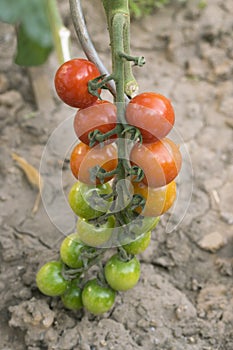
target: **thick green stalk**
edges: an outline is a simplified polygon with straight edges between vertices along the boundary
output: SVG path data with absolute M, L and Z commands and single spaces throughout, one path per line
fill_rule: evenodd
M 115 68 L 116 60 L 120 59 L 116 56 L 116 52 L 119 47 L 115 47 L 118 43 L 119 40 L 122 44 L 120 52 L 118 49 L 118 53 L 122 52 L 130 56 L 130 15 L 128 3 L 128 0 L 102 0 L 105 10 L 107 18 L 112 52 L 112 65 L 113 73 L 117 68 Z M 124 91 L 127 96 L 132 97 L 138 89 L 138 85 L 133 75 L 132 70 L 131 62 L 125 60 L 124 65 Z M 117 29 L 113 29 L 113 22 L 115 27 L 115 21 L 121 21 L 120 17 L 122 19 L 123 25 L 120 31 L 118 25 Z
M 117 108 L 117 120 L 121 127 L 122 132 L 126 126 L 125 113 L 125 87 L 129 77 L 131 78 L 131 64 L 121 55 L 127 50 L 126 54 L 129 53 L 130 42 L 129 33 L 130 17 L 128 4 L 128 0 L 118 0 L 114 1 L 110 0 L 102 0 L 105 9 L 108 22 L 108 26 L 110 37 L 110 41 L 112 53 L 112 73 L 116 86 L 116 95 L 115 100 Z M 129 144 L 127 134 L 121 135 L 118 140 L 118 162 L 117 181 L 125 179 L 128 175 L 130 167 L 129 156 Z M 127 183 L 125 183 L 123 190 L 119 191 L 117 201 L 119 204 L 119 208 L 123 208 L 125 200 L 124 198 L 124 194 L 128 193 Z

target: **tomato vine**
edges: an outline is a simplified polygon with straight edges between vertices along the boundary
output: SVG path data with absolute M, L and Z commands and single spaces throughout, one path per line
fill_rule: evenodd
M 145 62 L 144 56 L 134 57 L 130 51 L 130 14 L 127 0 L 102 0 L 107 19 L 112 55 L 112 72 L 109 74 L 99 58 L 90 40 L 84 23 L 79 0 L 70 0 L 70 6 L 74 24 L 85 52 L 89 60 L 75 58 L 66 62 L 59 67 L 55 76 L 55 88 L 62 101 L 75 108 L 79 108 L 74 117 L 74 129 L 80 141 L 72 151 L 70 159 L 71 170 L 77 181 L 71 189 L 68 198 L 71 208 L 78 217 L 77 232 L 71 234 L 63 240 L 60 250 L 60 262 L 50 262 L 41 267 L 37 275 L 37 283 L 39 288 L 45 295 L 60 296 L 65 306 L 77 310 L 83 306 L 95 315 L 108 311 L 112 307 L 117 291 L 125 291 L 134 287 L 140 278 L 140 262 L 135 255 L 144 251 L 150 243 L 151 232 L 156 226 L 160 216 L 172 206 L 176 197 L 176 185 L 174 181 L 180 170 L 181 164 L 181 155 L 178 147 L 170 140 L 165 138 L 174 125 L 174 112 L 170 101 L 164 96 L 151 92 L 137 95 L 138 85 L 132 71 L 133 65 L 143 66 Z M 86 273 L 93 265 L 99 265 L 98 277 L 88 281 Z M 101 89 L 108 89 L 114 97 L 114 103 L 101 100 Z M 104 254 L 110 248 L 116 248 L 117 252 L 105 262 Z

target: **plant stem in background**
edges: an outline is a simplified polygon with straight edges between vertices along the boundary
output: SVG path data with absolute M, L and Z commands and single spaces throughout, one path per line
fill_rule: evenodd
M 46 3 L 46 8 L 49 22 L 51 29 L 52 34 L 55 48 L 57 54 L 58 60 L 60 64 L 64 63 L 66 61 L 70 60 L 71 57 L 70 52 L 70 47 L 69 43 L 70 39 L 70 32 L 64 25 L 57 5 L 57 1 L 55 0 L 48 0 Z

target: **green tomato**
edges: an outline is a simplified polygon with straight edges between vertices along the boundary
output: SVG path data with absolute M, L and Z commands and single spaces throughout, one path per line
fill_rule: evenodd
M 160 217 L 144 217 L 144 219 L 151 219 L 152 223 L 151 227 L 148 229 L 151 231 L 155 229 L 160 220 Z M 149 220 L 148 221 L 149 223 Z
M 60 255 L 62 260 L 65 264 L 71 268 L 79 268 L 83 266 L 83 262 L 81 258 L 81 253 L 83 249 L 85 246 L 81 240 L 80 239 L 78 234 L 76 233 L 72 233 L 64 239 L 61 245 L 60 250 Z
M 39 289 L 43 294 L 50 296 L 58 296 L 64 294 L 64 293 L 69 285 L 69 283 L 62 275 L 62 263 L 58 261 L 50 261 L 41 267 L 37 274 L 36 278 L 36 282 Z
M 124 245 L 129 244 L 134 241 L 143 234 L 153 230 L 159 222 L 159 218 L 157 217 L 143 217 L 141 216 L 136 218 L 126 225 L 124 225 L 115 229 L 115 234 L 117 238 L 118 236 L 118 241 L 116 245 Z
M 72 187 L 69 193 L 68 198 L 70 206 L 76 215 L 80 217 L 88 220 L 93 219 L 98 217 L 104 213 L 109 209 L 111 203 L 111 199 L 106 200 L 100 195 L 109 194 L 113 191 L 109 183 L 95 186 L 88 185 L 78 181 Z
M 156 227 L 159 221 L 159 217 L 140 217 L 138 218 L 137 218 L 130 223 L 128 224 L 130 229 L 130 231 L 134 232 L 136 236 L 137 236 L 152 230 Z
M 113 216 L 111 216 L 107 218 L 106 222 L 100 225 L 100 224 L 95 225 L 83 219 L 79 218 L 78 222 L 77 223 L 77 231 L 82 242 L 89 246 L 96 247 L 104 246 L 109 240 L 112 234 L 115 221 Z
M 97 280 L 98 279 L 94 279 L 89 281 L 88 281 L 84 287 L 82 294 L 82 301 L 84 306 L 87 310 L 95 315 L 98 315 L 106 312 L 111 309 L 113 305 L 115 300 L 116 292 L 111 289 L 112 288 L 101 286 Z
M 61 299 L 64 305 L 67 309 L 73 310 L 77 310 L 81 309 L 83 305 L 82 300 L 82 289 L 78 287 L 78 280 L 76 279 L 70 283 L 70 285 L 66 291 L 61 297 Z
M 137 283 L 140 277 L 140 264 L 137 258 L 133 257 L 130 261 L 122 261 L 117 253 L 108 260 L 105 266 L 104 271 L 106 280 L 112 289 L 119 291 L 125 291 L 134 287 Z
M 146 249 L 149 245 L 151 240 L 151 231 L 149 231 L 141 235 L 134 241 L 128 244 L 123 246 L 123 247 L 129 255 L 130 254 L 134 255 L 139 254 L 146 250 Z

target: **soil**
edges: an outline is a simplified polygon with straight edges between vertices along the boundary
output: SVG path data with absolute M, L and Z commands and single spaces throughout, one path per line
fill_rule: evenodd
M 14 65 L 15 39 L 14 29 L 9 25 L 0 23 L 0 124 L 1 128 L 0 159 L 1 188 L 0 197 L 0 270 L 0 350 L 56 350 L 140 350 L 233 350 L 233 344 L 233 205 L 232 120 L 233 102 L 233 31 L 232 0 L 210 0 L 205 8 L 200 7 L 200 1 L 190 0 L 184 5 L 175 3 L 140 20 L 133 21 L 131 30 L 132 52 L 136 55 L 145 55 L 147 63 L 144 68 L 135 68 L 135 74 L 140 86 L 140 91 L 157 91 L 172 99 L 176 113 L 176 129 L 185 154 L 186 163 L 179 180 L 181 190 L 184 185 L 185 190 L 178 201 L 181 205 L 178 211 L 170 216 L 164 216 L 154 232 L 151 245 L 140 257 L 142 271 L 140 281 L 134 289 L 118 295 L 114 308 L 109 313 L 96 317 L 86 312 L 72 312 L 64 309 L 59 298 L 49 298 L 39 292 L 35 283 L 35 273 L 44 262 L 58 258 L 59 245 L 66 234 L 73 229 L 74 219 L 65 199 L 70 187 L 74 182 L 68 166 L 70 148 L 75 140 L 72 127 L 73 109 L 65 106 L 57 99 L 53 86 L 53 77 L 58 65 L 55 55 L 41 68 L 48 80 L 52 98 L 49 109 L 43 108 L 43 100 L 38 106 L 32 87 L 32 71 Z M 109 38 L 100 1 L 83 2 L 89 31 L 104 63 L 110 68 Z M 43 194 L 43 203 L 33 216 L 32 209 L 37 193 L 10 155 L 15 152 L 37 168 L 41 167 L 46 190 Z M 69 4 L 60 1 L 62 13 L 67 25 L 71 30 L 73 56 L 84 56 L 75 36 L 69 15 Z M 189 202 L 192 187 L 192 196 Z

